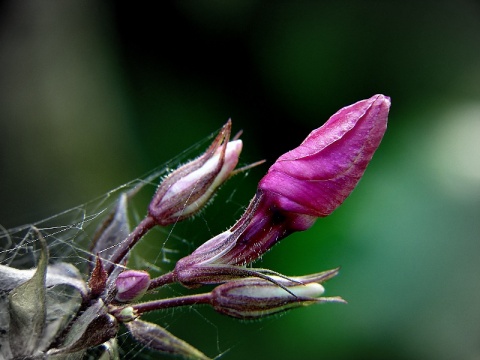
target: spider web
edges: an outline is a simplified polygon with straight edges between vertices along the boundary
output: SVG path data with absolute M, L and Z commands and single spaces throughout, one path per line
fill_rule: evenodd
M 204 151 L 216 133 L 212 134 L 157 168 L 92 200 L 37 222 L 7 229 L 0 226 L 0 264 L 17 269 L 31 269 L 35 267 L 40 254 L 40 246 L 33 230 L 37 228 L 48 244 L 49 264 L 61 262 L 69 263 L 76 267 L 86 281 L 95 257 L 91 250 L 95 232 L 105 219 L 113 210 L 121 194 L 126 193 L 132 200 L 128 205 L 130 227 L 133 228 L 145 215 L 149 200 L 163 178 L 180 165 Z M 155 228 L 145 238 L 155 238 L 155 242 L 144 239 L 138 245 L 144 251 L 135 249 L 129 259 L 127 267 L 148 270 L 151 276 L 155 277 L 173 268 L 176 260 L 186 255 L 199 245 L 198 240 L 182 236 L 182 230 L 191 237 L 192 231 L 186 230 L 193 224 L 191 219 L 167 228 Z M 226 349 L 221 346 L 220 328 L 197 308 L 190 307 L 186 309 L 172 309 L 145 315 L 146 319 L 168 329 L 193 318 L 202 325 L 202 331 L 210 334 L 213 338 L 212 343 L 218 355 L 231 350 L 232 344 Z M 162 356 L 157 352 L 153 352 L 132 340 L 122 327 L 116 339 L 119 346 L 121 359 L 157 359 Z M 187 291 L 181 287 L 167 286 L 156 294 L 148 295 L 143 300 L 149 300 L 161 297 L 184 295 Z M 232 220 L 241 214 L 248 199 L 238 202 L 234 202 L 235 186 L 221 202 L 233 204 Z M 208 225 L 208 217 L 201 213 L 194 221 L 202 224 L 212 236 L 217 235 Z M 8 319 L 8 308 L 2 303 L 0 307 L 0 336 L 6 336 L 5 331 L 1 329 L 2 320 Z M 97 348 L 88 352 L 87 359 L 96 359 L 104 349 Z M 71 291 L 67 290 L 59 295 L 69 298 Z M 0 290 L 0 301 L 4 300 L 7 295 Z M 146 257 L 141 253 L 154 253 L 154 257 Z M 202 344 L 191 344 L 203 351 Z M 181 338 L 183 334 L 174 334 Z

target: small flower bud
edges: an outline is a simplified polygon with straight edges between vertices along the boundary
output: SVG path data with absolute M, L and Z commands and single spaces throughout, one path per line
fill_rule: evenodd
M 154 218 L 157 224 L 163 226 L 183 220 L 193 215 L 202 209 L 209 201 L 217 188 L 230 177 L 237 164 L 242 148 L 242 141 L 238 139 L 229 142 L 231 123 L 230 119 L 222 129 L 206 152 L 196 159 L 182 166 L 170 174 L 160 185 L 149 206 L 149 215 Z
M 338 273 L 338 269 L 302 277 L 293 277 L 289 279 L 273 276 L 270 278 L 284 288 L 264 279 L 254 278 L 247 278 L 231 281 L 218 286 L 211 292 L 211 299 L 212 305 L 217 312 L 236 318 L 247 319 L 256 319 L 294 308 L 324 302 L 346 302 L 338 297 L 320 297 L 324 292 L 324 288 L 320 283 L 334 276 Z
M 123 323 L 129 322 L 134 320 L 139 317 L 139 316 L 136 311 L 132 306 L 126 306 L 128 307 L 117 308 L 113 308 L 113 307 L 109 308 L 109 312 L 119 321 Z
M 117 291 L 116 300 L 120 302 L 131 302 L 137 300 L 143 296 L 148 289 L 150 282 L 150 277 L 148 273 L 144 271 L 132 270 L 127 270 L 121 273 L 120 273 L 115 282 Z

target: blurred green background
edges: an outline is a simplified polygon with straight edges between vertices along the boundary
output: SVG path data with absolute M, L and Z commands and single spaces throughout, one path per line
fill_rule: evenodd
M 255 264 L 295 276 L 342 266 L 340 275 L 326 283 L 327 294 L 345 297 L 349 305 L 327 304 L 297 310 L 260 322 L 244 323 L 218 316 L 210 308 L 186 309 L 154 315 L 157 322 L 211 356 L 228 350 L 223 359 L 451 359 L 480 360 L 480 142 L 480 5 L 475 1 L 224 1 L 165 1 L 156 7 L 142 2 L 92 1 L 11 1 L 0 1 L 0 223 L 7 228 L 41 219 L 96 197 L 147 172 L 219 129 L 231 116 L 234 132 L 243 129 L 242 165 L 265 158 L 268 163 L 228 182 L 216 201 L 201 216 L 178 231 L 191 247 L 179 246 L 180 256 L 233 223 L 248 203 L 262 174 L 278 156 L 298 145 L 310 131 L 324 123 L 337 109 L 380 92 L 393 98 L 387 133 L 357 189 L 333 215 L 319 220 L 311 230 L 287 238 Z M 143 245 L 144 257 L 156 249 L 154 242 Z M 135 347 L 124 358 L 135 358 Z

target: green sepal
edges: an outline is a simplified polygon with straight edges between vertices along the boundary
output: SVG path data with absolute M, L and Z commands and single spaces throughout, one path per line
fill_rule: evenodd
M 42 335 L 44 329 L 46 316 L 46 272 L 48 261 L 48 251 L 46 242 L 38 230 L 34 228 L 39 240 L 41 248 L 36 271 L 30 279 L 13 289 L 8 295 L 10 320 L 9 329 L 9 343 L 11 352 L 14 357 L 27 357 L 35 354 L 39 340 Z

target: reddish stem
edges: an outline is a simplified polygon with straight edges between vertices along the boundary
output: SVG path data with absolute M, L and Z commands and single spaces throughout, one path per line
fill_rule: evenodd
M 139 315 L 143 313 L 158 310 L 175 307 L 194 305 L 201 304 L 211 304 L 211 293 L 203 293 L 201 294 L 197 294 L 165 299 L 156 300 L 142 303 L 131 306 Z
M 158 288 L 164 285 L 176 282 L 175 276 L 173 272 L 169 272 L 167 273 L 162 275 L 156 278 L 151 280 L 148 291 L 153 289 Z
M 110 259 L 110 261 L 105 264 L 105 269 L 109 276 L 112 272 L 115 265 L 120 264 L 123 259 L 138 241 L 150 230 L 157 224 L 154 219 L 148 215 L 148 216 L 143 219 L 120 245 L 118 246 Z

